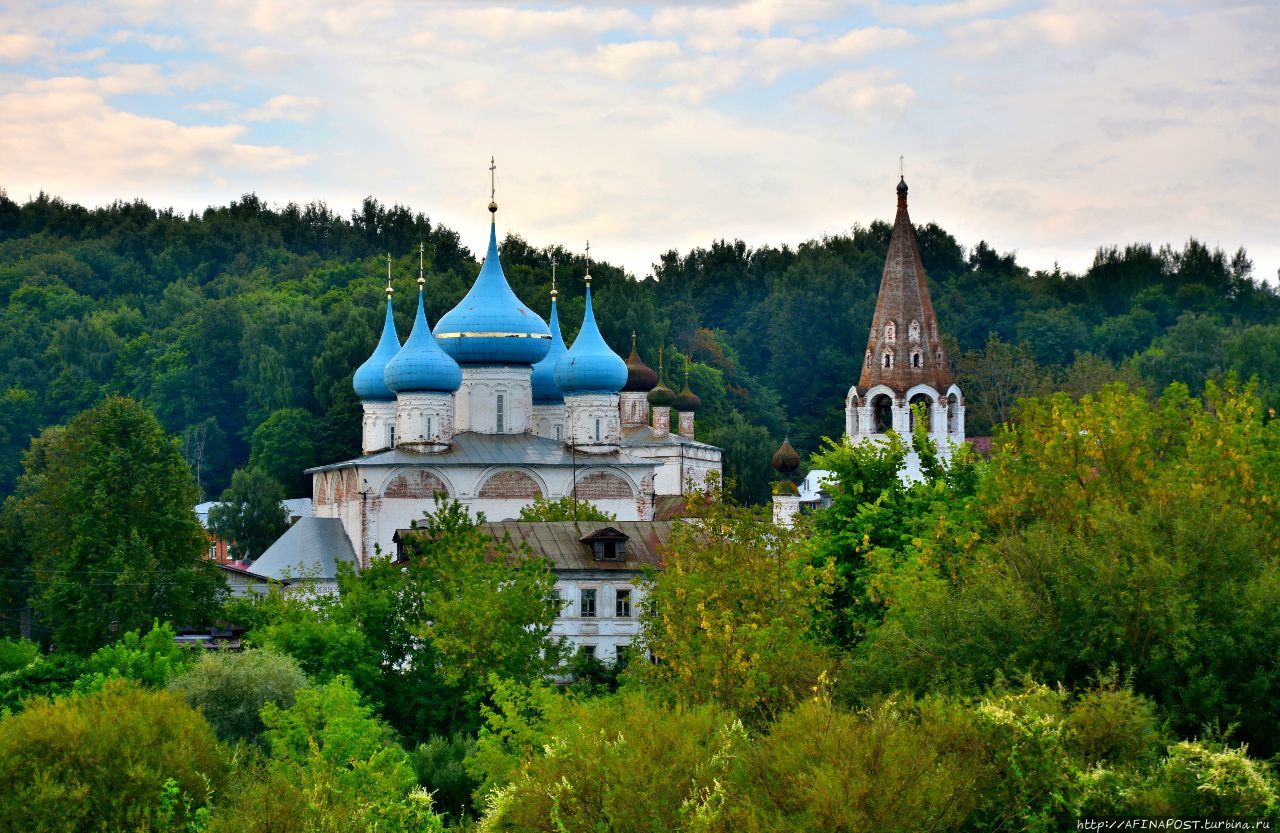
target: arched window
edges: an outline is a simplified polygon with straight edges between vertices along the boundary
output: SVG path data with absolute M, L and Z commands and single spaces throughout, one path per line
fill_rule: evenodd
M 866 352 L 865 359 L 864 363 L 866 367 L 870 367 L 872 363 L 872 353 L 869 348 Z
M 886 323 L 884 333 L 885 331 L 885 339 L 887 343 L 895 343 L 896 339 L 896 327 L 895 322 L 891 321 Z
M 959 408 L 958 398 L 953 392 L 947 396 L 947 429 L 948 433 L 954 434 L 958 432 Z
M 918 321 L 913 320 L 909 326 L 908 335 L 910 342 L 918 342 L 920 338 L 920 325 Z
M 496 393 L 496 433 L 504 433 L 505 427 L 505 391 L 501 390 Z
M 892 368 L 893 364 L 893 356 L 892 352 L 886 351 L 883 357 L 883 367 L 887 369 L 888 368 Z
M 928 426 L 930 415 L 930 407 L 932 404 L 932 400 L 927 394 L 921 393 L 917 393 L 909 400 L 910 412 L 909 428 L 914 432 L 916 424 L 916 411 L 917 407 L 922 405 L 924 409 L 924 418 Z
M 922 357 L 920 351 L 914 351 L 911 355 L 911 366 L 914 368 L 918 368 L 922 367 Z
M 874 433 L 882 434 L 892 428 L 892 398 L 885 394 L 880 394 L 873 399 L 871 404 Z

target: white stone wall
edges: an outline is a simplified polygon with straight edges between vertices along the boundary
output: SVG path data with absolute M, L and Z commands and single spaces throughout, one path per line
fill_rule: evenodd
M 792 526 L 800 510 L 801 498 L 797 495 L 775 495 L 772 500 L 773 516 L 773 523 L 778 526 L 788 528 Z
M 637 573 L 623 573 L 607 571 L 557 571 L 556 587 L 564 604 L 561 613 L 552 626 L 552 635 L 566 638 L 575 649 L 585 645 L 594 645 L 596 658 L 612 663 L 616 658 L 618 647 L 632 644 L 639 636 L 639 607 L 645 588 Z M 631 617 L 618 617 L 616 613 L 617 593 L 619 589 L 631 591 Z M 596 590 L 596 615 L 592 617 L 582 616 L 582 591 L 587 589 Z
M 531 380 L 531 368 L 527 366 L 499 367 L 464 366 L 462 370 L 463 382 L 455 397 L 455 427 L 458 432 L 499 433 L 512 434 L 529 433 L 534 431 Z
M 454 399 L 450 393 L 413 392 L 399 394 L 396 405 L 395 438 L 397 447 L 421 453 L 445 451 L 452 444 Z
M 860 395 L 855 387 L 850 389 L 846 399 L 846 434 L 855 443 L 884 441 L 884 435 L 876 432 L 873 402 L 881 395 L 891 396 L 891 426 L 909 444 L 911 433 L 911 411 L 909 405 L 911 398 L 921 394 L 929 398 L 931 404 L 927 408 L 929 436 L 938 448 L 940 458 L 945 462 L 949 461 L 953 449 L 965 442 L 964 411 L 963 397 L 957 385 L 950 386 L 945 395 L 926 385 L 917 385 L 899 396 L 883 385 L 872 388 Z M 919 456 L 912 450 L 906 458 L 901 475 L 904 481 L 909 482 L 922 479 Z
M 388 402 L 363 401 L 362 440 L 362 453 L 366 455 L 386 450 L 392 447 L 394 442 L 393 436 L 396 419 L 397 402 Z
M 618 449 L 621 439 L 620 416 L 617 394 L 579 394 L 565 396 L 566 410 L 567 440 L 575 446 L 577 451 L 585 454 L 614 452 Z
M 561 442 L 565 441 L 566 408 L 563 403 L 553 405 L 533 405 L 533 434 Z
M 712 475 L 723 479 L 722 451 L 717 448 L 701 445 L 687 445 L 668 442 L 652 445 L 628 446 L 626 450 L 628 454 L 639 459 L 654 462 L 658 467 L 654 476 L 654 491 L 658 496 L 684 494 L 682 485 L 691 480 L 698 489 L 704 488 Z
M 647 468 L 594 465 L 589 454 L 581 454 L 575 466 L 364 466 L 319 473 L 312 478 L 316 517 L 340 517 L 354 550 L 365 565 L 380 549 L 385 556 L 395 552 L 394 534 L 435 508 L 434 492 L 441 491 L 462 503 L 474 517 L 483 512 L 488 521 L 512 520 L 539 495 L 554 500 L 575 493 L 575 473 L 578 497 L 623 521 L 652 520 L 652 473 Z

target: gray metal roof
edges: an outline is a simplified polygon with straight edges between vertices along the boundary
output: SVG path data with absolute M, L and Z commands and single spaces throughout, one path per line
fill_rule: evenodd
M 596 522 L 534 522 L 504 521 L 482 524 L 480 529 L 498 541 L 509 535 L 513 545 L 527 545 L 532 552 L 548 558 L 556 570 L 582 570 L 637 571 L 646 566 L 660 569 L 663 565 L 663 551 L 669 539 L 672 525 L 668 522 L 618 521 Z M 615 529 L 627 536 L 625 560 L 621 561 L 596 560 L 589 545 L 582 543 L 583 538 L 605 528 Z
M 428 465 L 433 467 L 515 465 L 546 466 L 572 466 L 575 456 L 563 442 L 530 434 L 487 434 L 464 432 L 455 435 L 450 450 L 437 453 L 414 453 L 397 448 L 351 460 L 308 469 L 307 474 L 342 468 L 356 464 L 365 465 Z M 578 452 L 575 459 L 578 466 L 601 465 L 652 467 L 652 462 L 640 460 L 622 452 L 610 454 L 589 454 Z
M 657 433 L 650 426 L 635 426 L 622 428 L 621 444 L 624 448 L 640 446 L 675 445 L 680 445 L 720 450 L 718 447 L 689 438 L 683 436 L 673 432 L 662 434 Z
M 251 565 L 252 571 L 260 576 L 273 579 L 310 580 L 332 580 L 337 577 L 337 563 L 357 564 L 356 556 L 340 520 L 336 518 L 303 517 L 297 521 Z

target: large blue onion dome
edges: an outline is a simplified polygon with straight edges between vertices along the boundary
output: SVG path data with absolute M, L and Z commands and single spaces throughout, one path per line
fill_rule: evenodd
M 388 290 L 386 316 L 381 337 L 373 353 L 356 371 L 353 378 L 353 388 L 361 401 L 393 401 L 396 397 L 395 392 L 387 387 L 384 377 L 385 367 L 401 348 L 394 322 L 391 296 Z
M 554 381 L 564 394 L 617 394 L 628 380 L 628 370 L 622 358 L 612 351 L 602 337 L 594 317 L 589 274 L 587 280 L 585 309 L 583 324 L 572 346 L 557 362 L 554 373 Z
M 545 322 L 521 302 L 510 287 L 503 272 L 498 253 L 495 224 L 491 223 L 490 238 L 483 266 L 476 281 L 461 301 L 438 321 L 435 332 L 442 348 L 459 363 L 486 365 L 532 365 L 543 359 L 551 348 L 551 334 Z M 490 211 L 496 211 L 496 204 L 490 203 Z
M 462 379 L 461 370 L 456 361 L 442 350 L 426 321 L 424 306 L 424 292 L 420 289 L 416 316 L 412 330 L 402 347 L 386 365 L 384 376 L 386 386 L 395 392 L 454 392 L 460 387 Z
M 556 383 L 554 373 L 557 362 L 567 351 L 559 326 L 556 296 L 557 292 L 553 288 L 552 295 L 550 318 L 551 346 L 546 356 L 533 366 L 531 379 L 532 383 L 532 400 L 534 405 L 555 405 L 564 403 L 563 393 Z

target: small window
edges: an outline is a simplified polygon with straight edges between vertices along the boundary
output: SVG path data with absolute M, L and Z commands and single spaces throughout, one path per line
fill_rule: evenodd
M 908 335 L 910 341 L 915 342 L 919 341 L 921 332 L 919 322 L 917 321 L 912 321 L 909 326 Z
M 496 432 L 503 433 L 505 429 L 505 416 L 504 412 L 505 400 L 505 394 L 501 392 L 496 394 Z
M 394 447 L 395 443 L 395 428 L 394 424 L 388 425 L 387 439 L 388 447 Z
M 896 326 L 894 322 L 891 321 L 885 324 L 885 340 L 889 343 L 894 343 L 896 340 Z
M 615 561 L 625 560 L 625 541 L 601 540 L 597 540 L 592 543 L 593 554 L 596 560 Z
M 551 592 L 548 598 L 548 603 L 555 609 L 557 617 L 563 613 L 566 601 L 560 588 L 554 588 Z
M 920 368 L 922 365 L 921 355 L 918 351 L 912 354 L 912 367 L 916 368 Z
M 580 615 L 583 617 L 596 617 L 596 597 L 597 591 L 594 589 L 583 589 L 581 592 L 581 611 Z
M 597 418 L 595 421 L 595 440 L 597 443 L 601 442 L 601 419 Z
M 557 423 L 554 429 L 554 435 L 556 440 L 559 441 L 562 439 L 562 426 Z
M 872 354 L 870 350 L 867 350 L 864 363 L 866 367 L 870 367 L 872 363 Z
M 883 357 L 883 368 L 892 368 L 893 364 L 893 360 L 892 353 L 886 352 Z
M 433 435 L 433 417 L 428 417 L 426 421 L 426 435 L 427 439 L 432 439 Z
M 596 646 L 584 644 L 580 646 L 581 653 L 588 657 L 595 657 Z
M 617 589 L 615 595 L 615 616 L 621 618 L 628 618 L 632 616 L 631 597 L 631 589 Z

